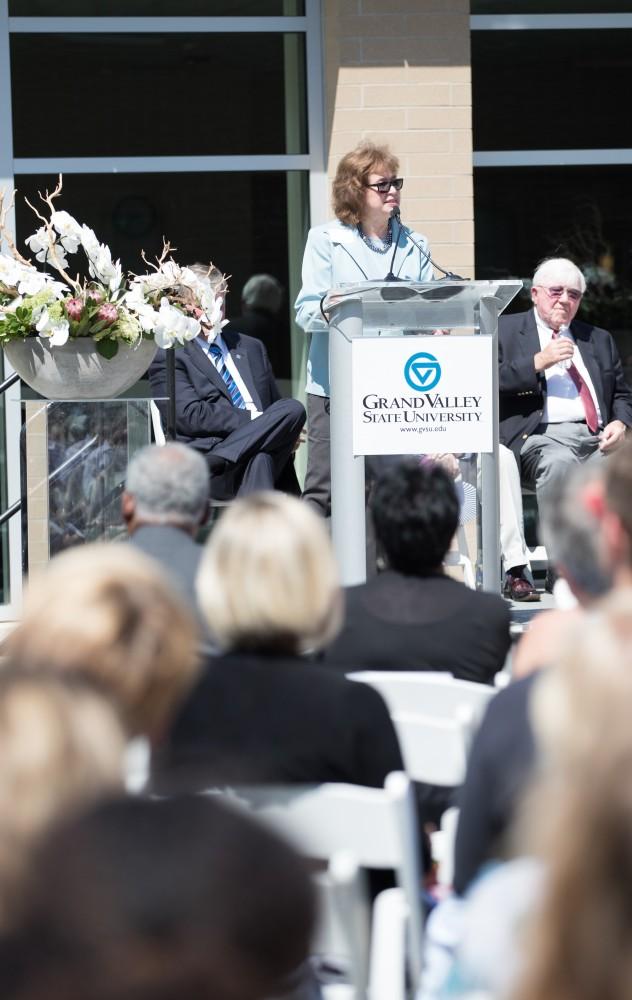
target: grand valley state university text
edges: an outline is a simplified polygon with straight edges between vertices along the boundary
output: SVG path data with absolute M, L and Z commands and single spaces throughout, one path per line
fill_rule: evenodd
M 448 396 L 426 394 L 406 397 L 381 397 L 370 392 L 362 400 L 364 423 L 417 423 L 476 422 L 481 420 L 480 406 L 482 396 Z

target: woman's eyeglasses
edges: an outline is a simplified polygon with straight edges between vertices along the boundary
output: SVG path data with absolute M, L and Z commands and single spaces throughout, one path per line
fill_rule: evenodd
M 397 191 L 401 190 L 404 182 L 404 179 L 400 177 L 395 177 L 374 183 L 367 183 L 365 186 L 374 190 L 381 194 L 387 194 L 393 186 Z

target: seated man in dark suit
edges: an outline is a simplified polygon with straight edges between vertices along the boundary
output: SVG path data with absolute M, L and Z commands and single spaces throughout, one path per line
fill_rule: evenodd
M 474 591 L 443 573 L 442 563 L 459 524 L 459 503 L 451 477 L 437 464 L 420 465 L 418 461 L 405 461 L 386 471 L 376 483 L 370 505 L 376 534 L 389 568 L 366 583 L 346 589 L 346 617 L 341 634 L 325 651 L 325 663 L 348 672 L 366 669 L 446 671 L 461 679 L 491 683 L 496 672 L 502 668 L 510 643 L 508 605 L 496 595 Z
M 632 391 L 626 383 L 619 354 L 613 338 L 607 331 L 575 319 L 587 284 L 584 275 L 569 259 L 553 258 L 543 262 L 535 271 L 531 293 L 534 308 L 524 313 L 500 317 L 499 325 L 500 441 L 513 451 L 517 463 L 506 471 L 517 477 L 519 468 L 522 481 L 536 489 L 539 504 L 558 478 L 563 478 L 574 464 L 612 453 L 622 443 L 627 427 L 632 425 Z M 519 600 L 529 599 L 530 581 L 525 582 L 524 565 L 507 565 L 506 594 Z
M 211 473 L 211 494 L 216 499 L 227 499 L 261 490 L 278 488 L 291 493 L 300 494 L 292 459 L 305 419 L 305 410 L 298 400 L 281 398 L 265 348 L 261 341 L 232 331 L 222 334 L 222 320 L 218 317 L 213 327 L 203 324 L 201 335 L 175 352 L 176 433 L 179 440 L 192 446 L 206 457 Z M 148 372 L 154 398 L 167 396 L 164 351 L 159 351 Z M 216 299 L 221 301 L 226 291 L 226 280 L 217 268 L 194 265 L 193 270 L 211 283 Z

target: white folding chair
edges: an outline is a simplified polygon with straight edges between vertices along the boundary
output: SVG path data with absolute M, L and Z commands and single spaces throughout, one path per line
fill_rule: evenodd
M 407 912 L 406 902 L 401 888 L 383 890 L 374 901 L 371 938 L 372 944 L 370 961 L 369 990 L 370 1000 L 405 1000 L 407 994 L 406 987 L 406 970 L 405 951 Z
M 370 911 L 366 879 L 350 851 L 340 851 L 333 855 L 326 871 L 315 873 L 314 878 L 318 893 L 318 926 L 312 948 L 312 960 L 318 963 L 320 973 L 328 969 L 333 976 L 338 969 L 341 980 L 324 983 L 322 990 L 325 1000 L 366 1000 L 369 972 L 369 959 Z
M 440 672 L 412 671 L 363 671 L 347 674 L 350 679 L 368 684 L 377 689 L 385 701 L 391 714 L 395 712 L 407 712 L 440 719 L 456 719 L 458 713 L 466 709 L 470 711 L 470 720 L 466 732 L 466 743 L 468 748 L 487 705 L 496 692 L 493 686 L 456 679 L 450 674 Z
M 451 807 L 444 812 L 441 819 L 440 829 L 431 834 L 432 854 L 433 859 L 437 864 L 437 882 L 441 887 L 452 888 L 454 869 L 454 845 L 458 823 L 459 811 L 458 807 Z
M 258 816 L 282 834 L 309 858 L 328 860 L 341 850 L 351 851 L 358 864 L 366 868 L 393 870 L 406 906 L 407 967 L 412 993 L 416 990 L 421 975 L 423 926 L 421 899 L 422 876 L 420 860 L 421 852 L 414 792 L 409 778 L 400 771 L 388 775 L 383 790 L 348 784 L 328 783 L 312 788 L 286 786 L 281 789 L 261 787 L 237 790 L 238 798 L 248 804 Z
M 460 786 L 465 778 L 468 736 L 471 720 L 468 708 L 461 708 L 462 718 L 446 719 L 431 717 L 410 712 L 394 712 L 391 716 L 398 737 L 407 774 L 413 780 L 441 786 Z

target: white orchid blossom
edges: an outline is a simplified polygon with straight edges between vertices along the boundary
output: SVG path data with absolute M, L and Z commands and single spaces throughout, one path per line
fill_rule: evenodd
M 51 237 L 45 227 L 41 227 L 37 231 L 25 240 L 25 242 L 36 256 L 37 260 L 43 263 L 48 263 L 57 268 L 61 268 L 65 270 L 67 266 L 67 259 L 63 245 L 54 245 L 51 241 Z
M 19 302 L 16 302 L 19 306 L 22 296 L 37 295 L 44 287 L 48 288 L 57 299 L 62 298 L 67 291 L 67 286 L 63 283 L 54 280 L 51 275 L 41 272 L 29 265 L 3 254 L 0 257 L 0 285 L 8 289 L 13 288 L 17 289 Z
M 64 211 L 52 212 L 51 218 L 51 222 L 54 228 L 59 235 L 61 244 L 65 251 L 69 253 L 76 253 L 81 243 L 82 233 L 81 227 L 74 218 Z
M 40 338 L 48 340 L 51 346 L 61 346 L 67 342 L 69 335 L 69 325 L 68 321 L 64 319 L 56 321 L 51 318 L 47 309 L 43 307 L 36 324 L 36 329 Z
M 206 337 L 209 342 L 214 341 L 223 328 L 229 321 L 223 318 L 223 297 L 214 297 L 210 309 L 205 310 L 207 318 L 207 324 Z
M 131 282 L 129 291 L 125 293 L 121 302 L 138 320 L 143 331 L 152 333 L 158 320 L 158 311 L 149 303 L 145 300 L 142 285 L 136 278 Z
M 22 264 L 13 258 L 5 254 L 0 254 L 0 284 L 8 288 L 17 288 L 18 283 L 23 273 L 27 269 L 26 265 Z M 34 274 L 40 273 L 33 267 Z
M 200 333 L 201 327 L 199 321 L 190 317 L 186 316 L 182 311 L 171 305 L 167 297 L 162 297 L 156 323 L 154 327 L 154 338 L 158 347 L 165 349 L 172 347 L 175 342 L 182 344 L 193 339 Z
M 150 336 L 160 348 L 170 348 L 184 344 L 202 333 L 213 341 L 227 321 L 223 319 L 223 298 L 215 296 L 211 280 L 188 267 L 182 267 L 166 255 L 170 248 L 166 240 L 161 257 L 149 273 L 138 275 L 124 274 L 119 260 L 113 261 L 110 248 L 100 242 L 95 232 L 65 211 L 54 211 L 53 202 L 61 189 L 61 180 L 54 193 L 43 198 L 50 210 L 50 223 L 40 226 L 25 242 L 37 260 L 63 273 L 54 276 L 26 260 L 9 240 L 10 254 L 0 254 L 0 286 L 3 301 L 0 307 L 0 343 L 34 334 L 54 347 L 62 346 L 72 337 L 92 337 L 132 345 Z M 89 278 L 72 279 L 67 273 L 67 255 L 76 253 L 81 247 L 86 256 Z M 20 317 L 8 319 L 20 307 Z
M 98 254 L 100 243 L 93 230 L 84 224 L 81 227 L 81 242 L 85 252 L 88 257 L 89 258 Z
M 29 269 L 25 268 L 19 277 L 17 285 L 18 291 L 21 295 L 36 295 L 44 288 L 51 285 L 51 283 L 48 276 L 34 269 Z M 55 285 L 64 290 L 66 286 L 55 281 Z M 62 297 L 57 294 L 56 297 Z
M 89 256 L 89 272 L 92 277 L 108 287 L 109 291 L 114 292 L 120 287 L 123 278 L 120 260 L 113 263 L 110 250 L 106 245 L 100 244 L 96 253 Z

